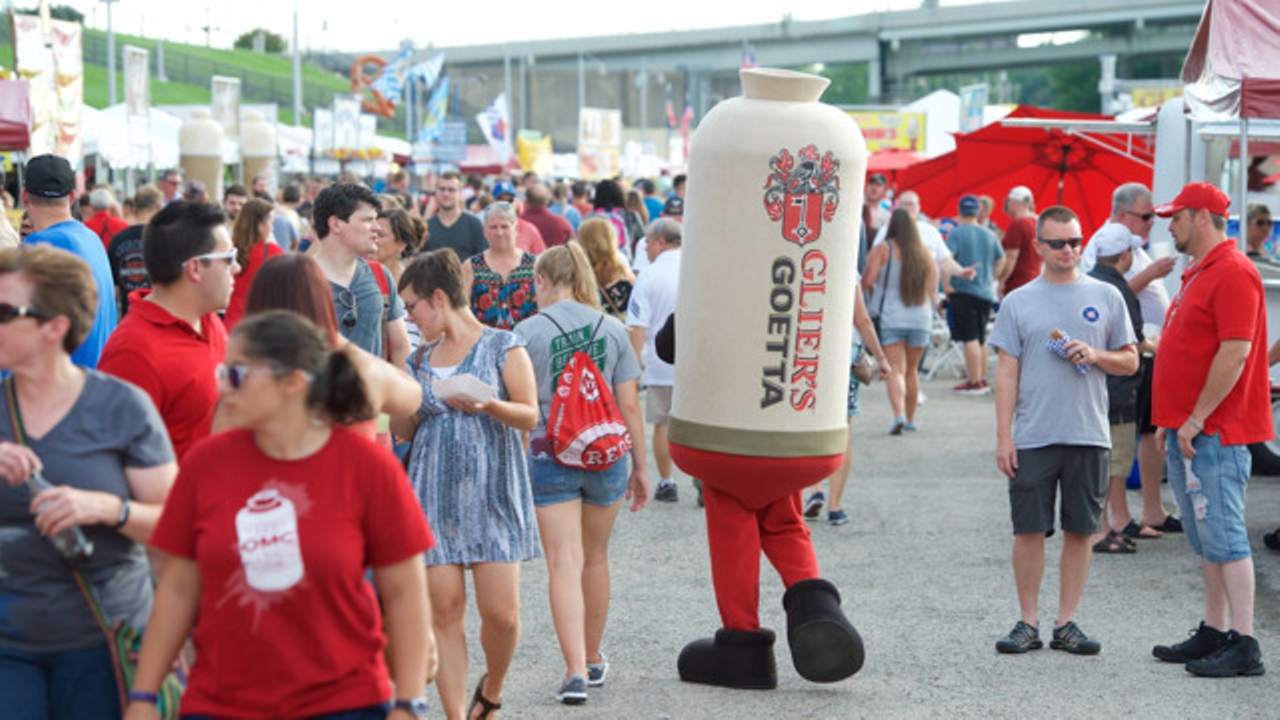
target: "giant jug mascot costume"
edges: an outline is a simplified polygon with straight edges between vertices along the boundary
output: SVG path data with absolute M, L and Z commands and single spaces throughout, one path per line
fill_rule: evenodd
M 774 633 L 759 626 L 759 557 L 762 550 L 783 579 L 791 655 L 799 675 L 814 682 L 834 682 L 859 671 L 864 657 L 861 639 L 841 610 L 838 589 L 819 575 L 815 552 L 801 512 L 801 490 L 837 470 L 846 443 L 847 399 L 858 240 L 866 150 L 861 134 L 849 115 L 817 101 L 830 81 L 820 77 L 781 70 L 751 69 L 740 72 L 745 96 L 722 102 L 704 117 L 690 150 L 679 299 L 675 325 L 677 357 L 670 431 L 672 457 L 682 470 L 703 481 L 713 582 L 723 627 L 712 637 L 693 641 L 681 653 L 678 664 L 681 680 L 735 688 L 775 688 Z

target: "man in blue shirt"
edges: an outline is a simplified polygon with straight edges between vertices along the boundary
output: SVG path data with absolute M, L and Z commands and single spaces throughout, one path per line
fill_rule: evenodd
M 952 339 L 962 344 L 966 366 L 967 380 L 952 389 L 961 394 L 978 395 L 990 392 L 990 386 L 986 380 L 987 356 L 985 342 L 986 328 L 995 298 L 995 278 L 999 275 L 1005 260 L 1004 251 L 999 241 L 991 231 L 977 223 L 980 207 L 978 199 L 972 195 L 966 195 L 960 199 L 958 225 L 948 235 L 946 242 L 957 263 L 964 267 L 975 266 L 976 272 L 973 278 L 951 275 L 947 280 Z
M 75 173 L 66 159 L 53 155 L 43 155 L 32 158 L 27 164 L 22 198 L 36 231 L 24 239 L 28 244 L 44 243 L 70 252 L 81 258 L 89 265 L 97 284 L 98 304 L 95 321 L 85 341 L 72 355 L 72 361 L 81 367 L 95 368 L 108 337 L 117 325 L 117 318 L 113 279 L 106 251 L 100 238 L 72 216 L 72 206 L 75 201 Z

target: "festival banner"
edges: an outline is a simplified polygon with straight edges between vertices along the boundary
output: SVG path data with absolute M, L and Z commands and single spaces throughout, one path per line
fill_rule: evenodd
M 82 27 L 77 23 L 15 13 L 11 15 L 15 66 L 20 78 L 29 81 L 32 124 L 30 151 L 32 155 L 55 153 L 78 165 L 83 157 L 82 134 L 83 81 Z
M 148 63 L 149 54 L 147 50 L 130 45 L 125 45 L 123 55 L 126 118 L 130 145 L 149 154 L 150 144 L 150 71 Z
M 523 130 L 518 133 L 516 140 L 517 154 L 521 166 L 524 170 L 534 172 L 541 176 L 549 176 L 553 171 L 553 147 L 552 138 L 537 131 Z
M 963 86 L 959 91 L 960 105 L 959 132 L 970 132 L 980 129 L 983 125 L 984 114 L 989 95 L 989 89 L 986 83 Z
M 333 144 L 331 149 L 336 153 L 352 152 L 358 147 L 360 132 L 361 99 L 357 96 L 340 96 L 336 95 L 333 99 Z
M 15 65 L 20 78 L 29 81 L 32 122 L 30 152 L 32 156 L 53 153 L 57 131 L 56 114 L 57 105 L 54 90 L 54 65 L 53 54 L 45 42 L 45 30 L 38 15 L 11 14 L 15 61 Z
M 240 118 L 241 82 L 238 78 L 234 78 L 214 75 L 211 79 L 212 107 L 212 117 L 222 125 L 224 129 L 225 136 L 238 138 L 240 134 Z
M 413 48 L 411 44 L 406 44 L 385 66 L 369 87 L 380 94 L 393 105 L 399 105 L 409 73 L 413 52 Z
M 502 165 L 508 162 L 512 154 L 512 141 L 507 101 L 504 93 L 500 93 L 495 99 L 490 106 L 476 115 L 475 119 L 483 135 Z
M 83 30 L 79 23 L 59 20 L 51 21 L 56 107 L 55 113 L 56 133 L 53 152 L 71 161 L 73 165 L 78 165 L 83 156 L 83 119 L 84 73 L 82 44 Z
M 614 177 L 619 174 L 622 120 L 621 111 L 595 108 L 582 108 L 580 112 L 578 148 L 580 175 L 585 180 L 596 180 Z
M 1152 87 L 1136 87 L 1131 90 L 1132 107 L 1136 108 L 1147 107 L 1159 107 L 1169 100 L 1183 96 L 1183 90 L 1181 86 L 1172 87 L 1168 86 L 1154 86 Z
M 425 89 L 431 89 L 440 75 L 444 61 L 444 53 L 438 53 L 428 60 L 413 66 L 408 72 L 409 81 L 421 83 Z
M 430 97 L 418 138 L 419 143 L 439 142 L 441 131 L 447 115 L 448 98 L 451 84 L 449 75 L 445 75 Z
M 925 139 L 926 115 L 922 113 L 905 113 L 890 111 L 845 111 L 855 120 L 864 137 L 868 154 L 881 150 L 892 148 L 917 151 L 923 151 Z
M 324 155 L 334 148 L 334 115 L 331 109 L 316 108 L 313 112 L 313 150 L 316 155 Z

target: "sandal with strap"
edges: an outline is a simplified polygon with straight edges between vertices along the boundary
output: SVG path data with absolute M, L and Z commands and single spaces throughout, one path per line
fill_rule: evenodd
M 1132 554 L 1136 552 L 1136 547 L 1119 533 L 1115 531 L 1110 531 L 1105 537 L 1093 545 L 1092 549 L 1094 552 L 1108 554 Z
M 479 680 L 468 708 L 468 715 L 469 719 L 477 704 L 481 706 L 482 710 L 481 714 L 477 716 L 477 720 L 484 720 L 492 715 L 491 714 L 502 708 L 501 702 L 494 702 L 483 696 L 483 692 L 487 678 L 487 673 Z
M 1163 536 L 1163 532 L 1153 527 L 1141 524 L 1132 520 L 1120 532 L 1126 537 L 1132 539 L 1158 539 Z

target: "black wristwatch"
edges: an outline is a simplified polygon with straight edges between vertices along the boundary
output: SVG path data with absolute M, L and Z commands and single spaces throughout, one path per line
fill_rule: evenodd
M 415 718 L 426 718 L 429 708 L 426 696 L 419 696 L 414 698 L 405 700 L 395 700 L 393 707 L 396 709 L 401 709 L 409 711 Z
M 130 512 L 130 500 L 127 498 L 123 498 L 122 501 L 121 511 L 113 528 L 118 529 L 122 528 L 127 523 Z

